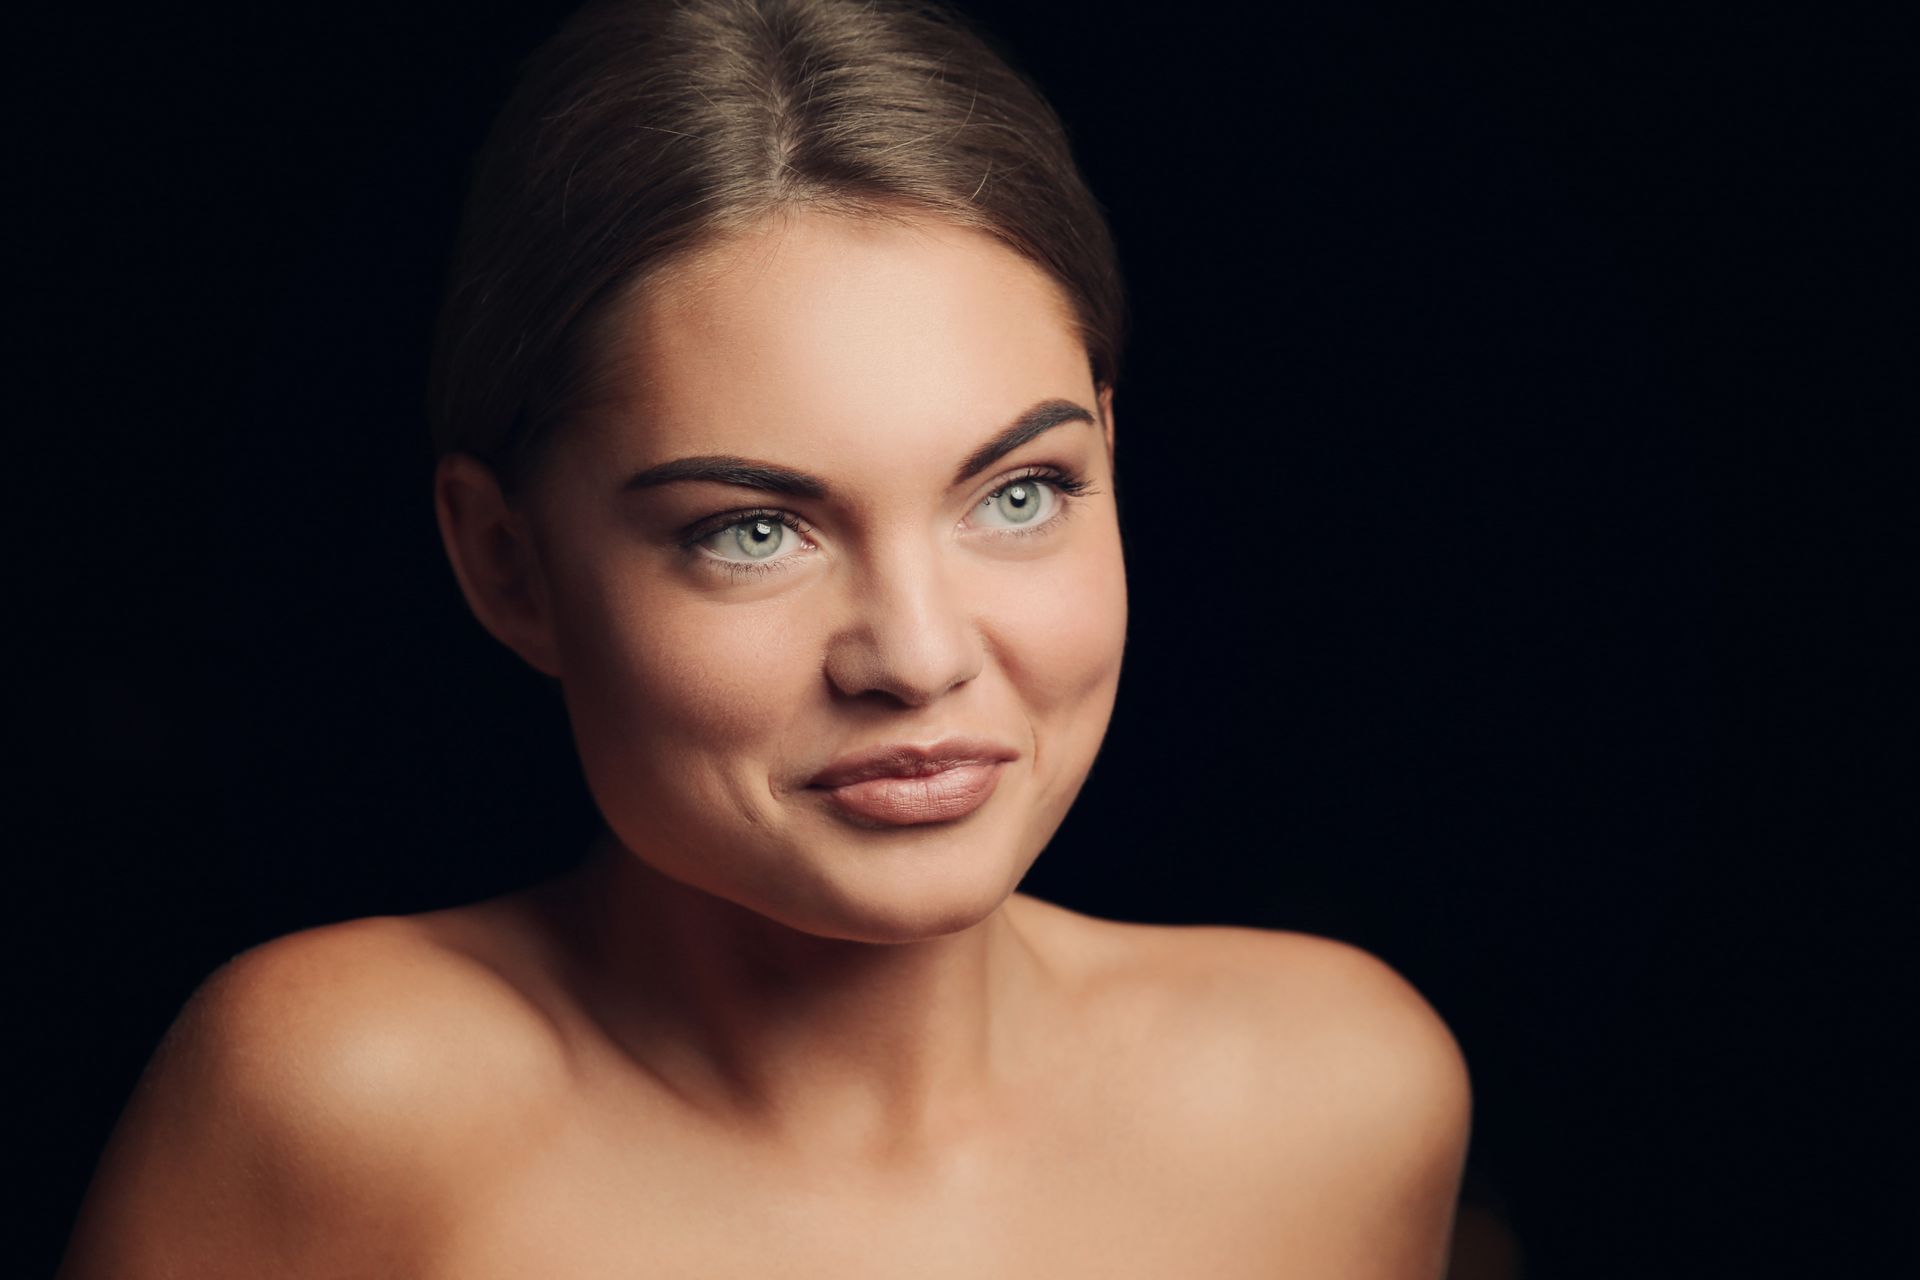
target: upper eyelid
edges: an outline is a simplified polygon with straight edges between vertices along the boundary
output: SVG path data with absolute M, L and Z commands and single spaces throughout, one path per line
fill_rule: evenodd
M 780 508 L 761 506 L 718 512 L 692 522 L 677 535 L 686 546 L 691 547 L 735 525 L 754 519 L 770 519 L 783 524 L 807 537 L 811 535 L 813 526 L 790 511 Z
M 969 510 L 995 495 L 1001 490 L 1023 479 L 1038 479 L 1053 486 L 1063 501 L 1071 501 L 1092 491 L 1091 480 L 1078 469 L 1063 463 L 1043 461 L 1019 465 L 990 482 L 982 492 L 982 498 L 969 503 Z
M 1001 491 L 1022 480 L 1037 479 L 1054 488 L 1061 503 L 1071 501 L 1090 487 L 1085 479 L 1069 468 L 1043 463 L 1024 468 L 1019 468 L 991 484 L 980 499 L 970 504 L 969 511 L 988 502 Z
M 1040 463 L 1035 470 L 1024 472 L 1017 471 L 994 484 L 983 499 L 970 505 L 969 512 L 990 504 L 999 492 L 1024 479 L 1037 479 L 1054 489 L 1054 509 L 1044 519 L 1025 527 L 1006 527 L 991 532 L 1016 536 L 1036 534 L 1071 516 L 1083 498 L 1097 492 L 1088 478 L 1073 469 Z

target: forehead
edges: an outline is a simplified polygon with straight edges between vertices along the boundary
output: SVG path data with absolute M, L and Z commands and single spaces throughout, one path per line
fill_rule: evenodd
M 629 308 L 615 355 L 628 374 L 599 433 L 629 463 L 697 452 L 773 455 L 825 464 L 935 454 L 942 466 L 1036 400 L 1058 396 L 1092 404 L 1091 375 L 1065 292 L 1040 269 L 986 233 L 935 222 L 898 223 L 811 213 L 781 218 L 708 247 L 655 280 Z

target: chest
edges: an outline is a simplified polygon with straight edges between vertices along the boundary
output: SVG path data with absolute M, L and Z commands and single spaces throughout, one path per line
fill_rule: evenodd
M 1036 1277 L 1270 1277 L 1289 1274 L 1313 1255 L 1315 1228 L 1310 1216 L 1270 1194 L 1270 1181 L 1253 1185 L 1235 1160 L 1211 1158 L 1205 1147 L 1151 1134 L 1152 1127 L 1067 1120 L 927 1166 L 905 1166 L 889 1172 L 816 1158 L 802 1167 L 718 1143 L 655 1136 L 651 1147 L 634 1148 L 616 1128 L 570 1133 L 532 1152 L 455 1206 L 439 1229 L 428 1275 L 466 1280 L 542 1275 L 564 1280 L 646 1276 L 751 1277 Z

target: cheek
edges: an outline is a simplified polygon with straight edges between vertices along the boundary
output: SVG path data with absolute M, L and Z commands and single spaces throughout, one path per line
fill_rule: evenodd
M 651 776 L 683 788 L 701 788 L 745 760 L 772 764 L 785 730 L 780 711 L 802 705 L 804 682 L 816 674 L 790 610 L 737 604 L 722 608 L 683 591 L 606 588 L 588 591 L 563 622 L 564 683 L 580 749 L 591 772 L 595 759 L 616 761 L 627 777 Z
M 1030 847 L 1035 853 L 1050 840 L 1088 778 L 1111 721 L 1119 681 L 1127 624 L 1127 593 L 1116 528 L 1081 554 L 1062 558 L 1025 580 L 1012 608 L 1001 610 L 995 633 L 999 658 L 1033 734 L 1033 806 L 1027 820 Z
M 1075 729 L 1090 729 L 1096 742 L 1104 731 L 1119 676 L 1127 624 L 1127 593 L 1117 531 L 1102 530 L 1102 536 L 1090 539 L 1072 555 L 1022 567 L 1019 584 L 996 612 L 995 632 L 1002 661 L 1031 715 L 1036 717 L 1073 716 Z

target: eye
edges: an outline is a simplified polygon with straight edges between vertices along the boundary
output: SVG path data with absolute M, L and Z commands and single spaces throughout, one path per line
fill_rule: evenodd
M 690 549 L 698 549 L 731 572 L 764 572 L 792 558 L 807 545 L 803 528 L 790 516 L 782 512 L 760 511 L 736 515 L 727 523 L 695 536 L 687 544 Z
M 1063 514 L 1069 500 L 1068 495 L 1078 495 L 1088 491 L 1088 485 L 1079 478 L 1057 468 L 1042 465 L 1004 481 L 975 506 L 972 513 L 976 523 L 984 528 L 1013 533 L 1033 532 L 1052 524 Z

